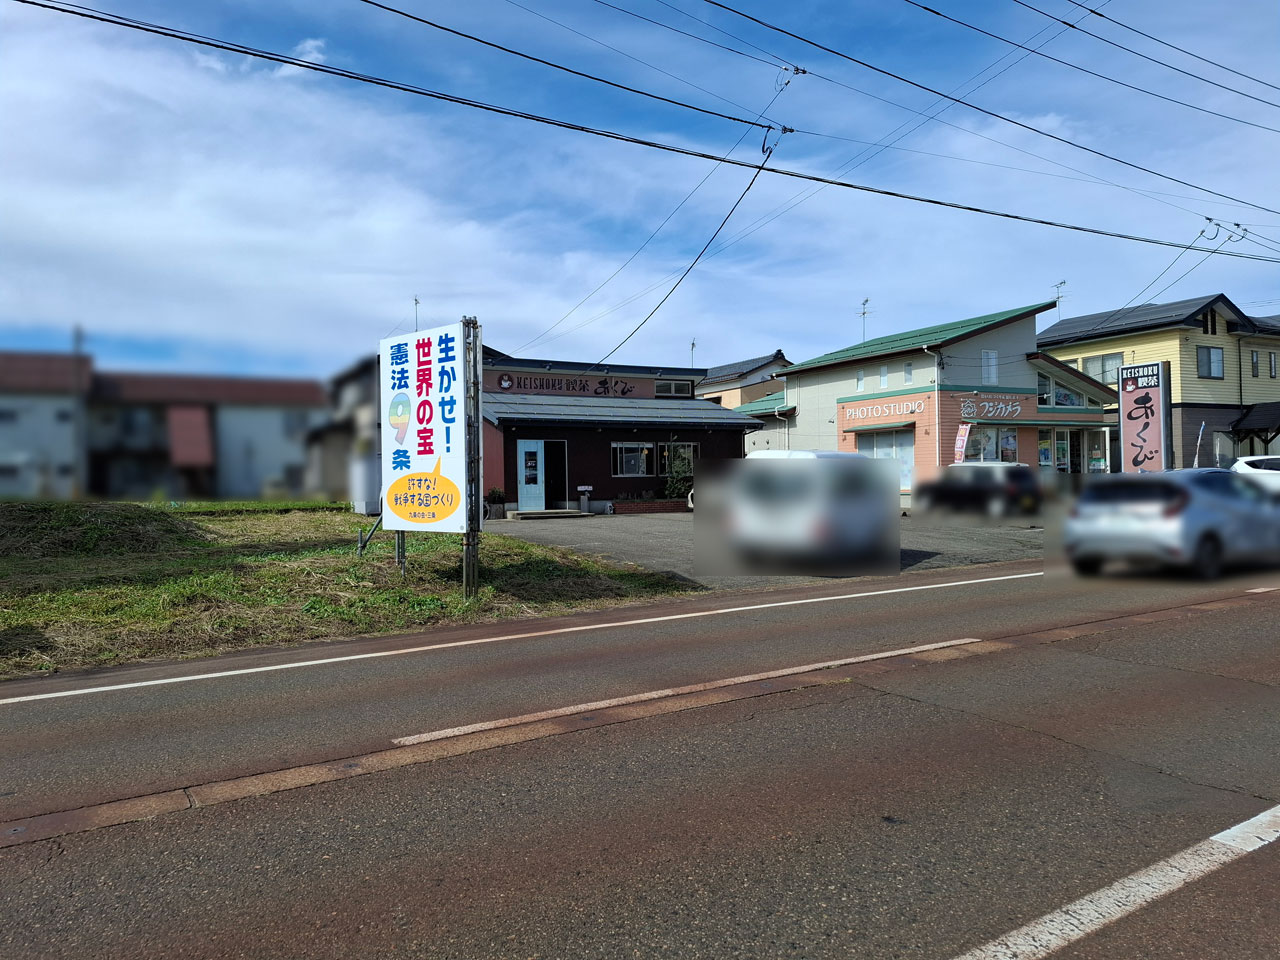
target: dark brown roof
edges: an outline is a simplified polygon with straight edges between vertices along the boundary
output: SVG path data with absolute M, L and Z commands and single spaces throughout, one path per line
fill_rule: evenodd
M 327 395 L 321 381 L 263 378 L 248 378 L 160 374 L 99 373 L 93 379 L 93 397 L 96 401 L 112 403 L 167 404 L 176 403 L 327 407 Z
M 76 357 L 68 353 L 0 352 L 0 392 L 69 394 L 74 391 L 83 392 L 88 389 L 92 373 L 92 358 L 85 355 Z

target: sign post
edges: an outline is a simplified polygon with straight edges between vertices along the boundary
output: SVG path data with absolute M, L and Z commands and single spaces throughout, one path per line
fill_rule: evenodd
M 1168 461 L 1165 424 L 1169 407 L 1167 399 L 1167 379 L 1164 364 L 1152 363 L 1121 366 L 1118 373 L 1119 385 L 1119 426 L 1121 435 L 1122 471 L 1128 473 L 1141 473 L 1161 471 L 1166 468 Z
M 465 500 L 466 522 L 463 538 L 463 579 L 464 597 L 471 598 L 477 594 L 479 585 L 478 552 L 481 523 L 481 503 L 482 447 L 480 433 L 481 415 L 481 367 L 482 359 L 481 330 L 476 317 L 463 317 L 465 381 L 464 396 L 466 449 Z
M 472 317 L 463 322 L 383 339 L 380 343 L 380 367 L 383 528 L 397 532 L 397 560 L 403 570 L 407 559 L 402 538 L 405 531 L 472 534 L 472 555 L 478 538 L 479 486 L 479 326 Z M 466 554 L 464 549 L 464 587 L 466 582 Z

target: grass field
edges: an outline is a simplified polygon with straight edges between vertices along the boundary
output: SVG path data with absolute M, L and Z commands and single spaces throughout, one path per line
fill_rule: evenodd
M 135 504 L 93 503 L 0 503 L 0 677 L 162 658 L 192 657 L 263 644 L 408 631 L 433 625 L 551 614 L 663 596 L 697 588 L 676 578 L 497 535 L 483 534 L 480 551 L 482 592 L 470 601 L 462 598 L 460 536 L 409 535 L 407 576 L 402 578 L 393 560 L 393 534 L 378 532 L 361 559 L 356 556 L 357 530 L 370 520 L 337 510 L 247 511 L 206 515 Z

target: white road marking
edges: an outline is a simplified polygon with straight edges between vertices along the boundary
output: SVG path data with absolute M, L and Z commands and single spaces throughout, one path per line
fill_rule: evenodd
M 498 729 L 565 716 L 717 689 L 764 680 L 776 679 L 826 669 L 980 642 L 981 638 L 965 638 L 956 640 L 933 643 L 748 675 L 659 690 L 569 706 L 523 715 L 450 728 L 398 738 L 392 741 L 395 745 L 406 746 Z
M 1258 587 L 1249 589 L 1245 592 L 1252 593 L 1263 593 L 1275 591 L 1277 587 Z
M 1280 837 L 1280 806 L 1276 806 L 1242 823 L 1044 916 L 1008 934 L 964 954 L 955 960 L 1039 960 L 1066 946 L 1273 841 Z
M 1043 571 L 1036 572 L 912 586 L 854 593 L 757 604 L 620 621 L 524 632 L 477 639 L 424 645 L 393 650 L 341 656 L 271 665 L 67 690 L 0 699 L 0 705 L 4 705 L 162 685 L 214 679 L 426 652 L 436 650 L 638 625 L 809 604 L 831 602 L 886 595 L 1013 580 L 1044 576 Z

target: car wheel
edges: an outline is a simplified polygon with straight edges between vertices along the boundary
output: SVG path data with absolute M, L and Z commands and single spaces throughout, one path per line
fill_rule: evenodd
M 1096 576 L 1100 571 L 1102 567 L 1102 559 L 1091 557 L 1085 558 L 1077 558 L 1072 560 L 1072 566 L 1076 573 L 1082 576 Z
M 1215 536 L 1205 535 L 1198 541 L 1193 557 L 1191 566 L 1194 574 L 1199 578 L 1205 580 L 1212 580 L 1218 578 L 1221 574 L 1223 566 L 1223 552 L 1221 544 Z

